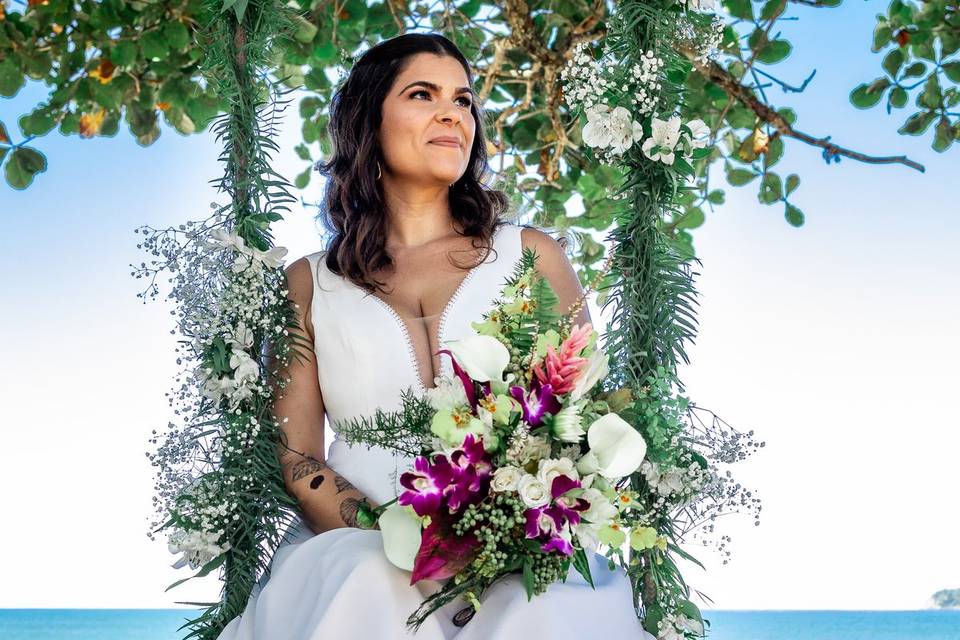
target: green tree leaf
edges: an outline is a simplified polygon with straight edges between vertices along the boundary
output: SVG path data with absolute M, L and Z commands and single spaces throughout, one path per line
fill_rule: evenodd
M 308 167 L 307 169 L 300 173 L 295 177 L 294 185 L 298 188 L 303 189 L 309 184 L 311 176 L 312 171 L 312 167 Z
M 944 152 L 953 144 L 953 131 L 949 119 L 945 117 L 941 117 L 938 122 L 935 131 L 935 136 L 931 147 L 938 152 Z
M 692 207 L 676 222 L 675 227 L 679 229 L 691 229 L 699 227 L 705 222 L 705 215 L 703 211 L 700 207 Z
M 184 50 L 190 42 L 190 35 L 186 26 L 181 21 L 172 21 L 167 23 L 163 28 L 163 33 L 169 46 L 177 50 Z
M 956 61 L 952 62 L 949 62 L 942 65 L 943 70 L 946 76 L 953 82 L 960 83 L 960 61 Z
M 13 97 L 25 83 L 25 77 L 13 57 L 0 61 L 0 96 L 7 97 Z
M 851 103 L 856 107 L 862 109 L 869 108 L 877 104 L 882 97 L 884 89 L 890 84 L 890 80 L 885 77 L 877 79 L 869 84 L 860 84 L 852 91 L 849 98 Z
M 924 85 L 924 90 L 918 97 L 917 101 L 918 105 L 931 109 L 936 109 L 940 107 L 943 100 L 943 96 L 938 77 L 936 73 L 929 75 Z
M 169 51 L 168 45 L 163 33 L 158 29 L 144 33 L 140 40 L 141 49 L 145 58 L 149 60 L 155 59 L 160 60 L 167 58 Z
M 110 51 L 110 60 L 117 66 L 125 67 L 133 65 L 137 59 L 137 46 L 130 40 L 120 40 Z
M 906 90 L 899 86 L 897 86 L 889 93 L 888 102 L 891 106 L 898 108 L 904 107 L 907 103 L 908 97 Z
M 780 176 L 773 172 L 767 172 L 761 182 L 758 198 L 761 203 L 767 204 L 771 204 L 781 199 L 783 195 L 782 182 Z
M 760 174 L 750 170 L 744 169 L 732 169 L 727 172 L 727 179 L 730 184 L 734 186 L 742 186 L 747 184 L 757 178 Z
M 734 17 L 752 21 L 754 17 L 753 9 L 751 0 L 723 0 L 723 4 L 727 9 L 730 15 Z
M 804 215 L 800 209 L 789 203 L 786 203 L 785 217 L 788 223 L 795 227 L 801 227 L 804 223 Z
M 926 71 L 926 65 L 922 62 L 917 61 L 909 65 L 904 72 L 903 77 L 904 79 L 914 77 L 919 77 L 923 75 Z
M 773 40 L 764 45 L 757 54 L 757 59 L 766 64 L 774 64 L 780 62 L 788 57 L 792 50 L 792 46 L 787 40 Z
M 892 78 L 896 79 L 897 74 L 902 66 L 905 59 L 903 51 L 898 48 L 890 51 L 884 58 L 882 62 L 882 67 Z
M 11 154 L 5 165 L 5 175 L 7 183 L 15 189 L 25 189 L 30 185 L 37 174 L 43 172 L 48 168 L 45 156 L 35 149 L 30 147 L 17 147 Z
M 29 114 L 21 117 L 18 123 L 20 128 L 24 135 L 31 136 L 40 136 L 46 134 L 56 126 L 56 122 L 50 111 L 44 107 L 40 107 Z
M 787 176 L 786 183 L 786 195 L 788 196 L 795 191 L 798 187 L 800 183 L 800 177 L 796 174 L 791 174 Z
M 904 124 L 898 129 L 898 133 L 910 135 L 920 135 L 925 131 L 936 116 L 935 112 L 930 111 L 912 114 Z
M 892 31 L 885 19 L 881 15 L 874 30 L 873 37 L 873 41 L 871 49 L 874 52 L 878 52 L 884 48 L 891 40 L 892 36 Z

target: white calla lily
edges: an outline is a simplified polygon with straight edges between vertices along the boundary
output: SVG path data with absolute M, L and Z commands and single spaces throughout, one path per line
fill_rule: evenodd
M 385 554 L 392 564 L 400 568 L 411 572 L 421 543 L 421 521 L 409 507 L 401 505 L 395 502 L 384 510 L 378 518 Z
M 571 402 L 575 402 L 607 375 L 609 371 L 608 355 L 600 349 L 595 349 L 590 355 L 583 372 L 577 380 L 569 398 Z
M 510 354 L 506 346 L 496 338 L 485 335 L 476 334 L 461 339 L 445 341 L 444 346 L 450 350 L 460 367 L 474 380 L 480 382 L 503 382 L 503 373 L 510 361 Z
M 643 461 L 646 451 L 646 444 L 641 434 L 628 423 L 615 413 L 608 413 L 592 423 L 587 432 L 587 438 L 591 453 L 595 456 L 597 467 L 596 471 L 606 478 L 615 479 L 626 476 L 637 470 Z

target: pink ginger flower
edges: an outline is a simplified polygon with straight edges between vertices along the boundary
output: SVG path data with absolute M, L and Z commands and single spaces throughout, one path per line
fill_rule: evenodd
M 578 355 L 587 344 L 593 328 L 589 322 L 582 325 L 574 325 L 569 336 L 561 343 L 559 354 L 555 351 L 552 345 L 547 345 L 547 355 L 531 368 L 541 384 L 550 384 L 554 394 L 568 393 L 573 390 L 578 379 L 582 374 L 588 359 Z

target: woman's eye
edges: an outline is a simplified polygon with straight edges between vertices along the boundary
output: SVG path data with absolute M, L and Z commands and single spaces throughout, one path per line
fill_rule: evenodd
M 462 96 L 457 99 L 463 100 L 465 102 L 464 106 L 468 108 L 472 107 L 472 101 L 468 98 Z M 425 90 L 419 90 L 410 94 L 411 99 L 412 98 L 420 94 L 431 95 Z

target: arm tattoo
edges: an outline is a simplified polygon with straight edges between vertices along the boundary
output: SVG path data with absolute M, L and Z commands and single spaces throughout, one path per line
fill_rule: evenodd
M 341 492 L 348 490 L 356 490 L 356 487 L 350 483 L 347 479 L 338 474 L 334 476 L 334 482 L 336 486 L 338 495 Z
M 359 499 L 348 497 L 343 500 L 340 504 L 340 515 L 345 524 L 351 527 L 355 527 L 359 528 L 360 526 L 357 520 L 357 515 L 360 503 Z
M 292 480 L 295 482 L 312 474 L 318 473 L 327 468 L 327 465 L 312 458 L 309 458 L 296 463 L 293 467 L 292 472 Z

